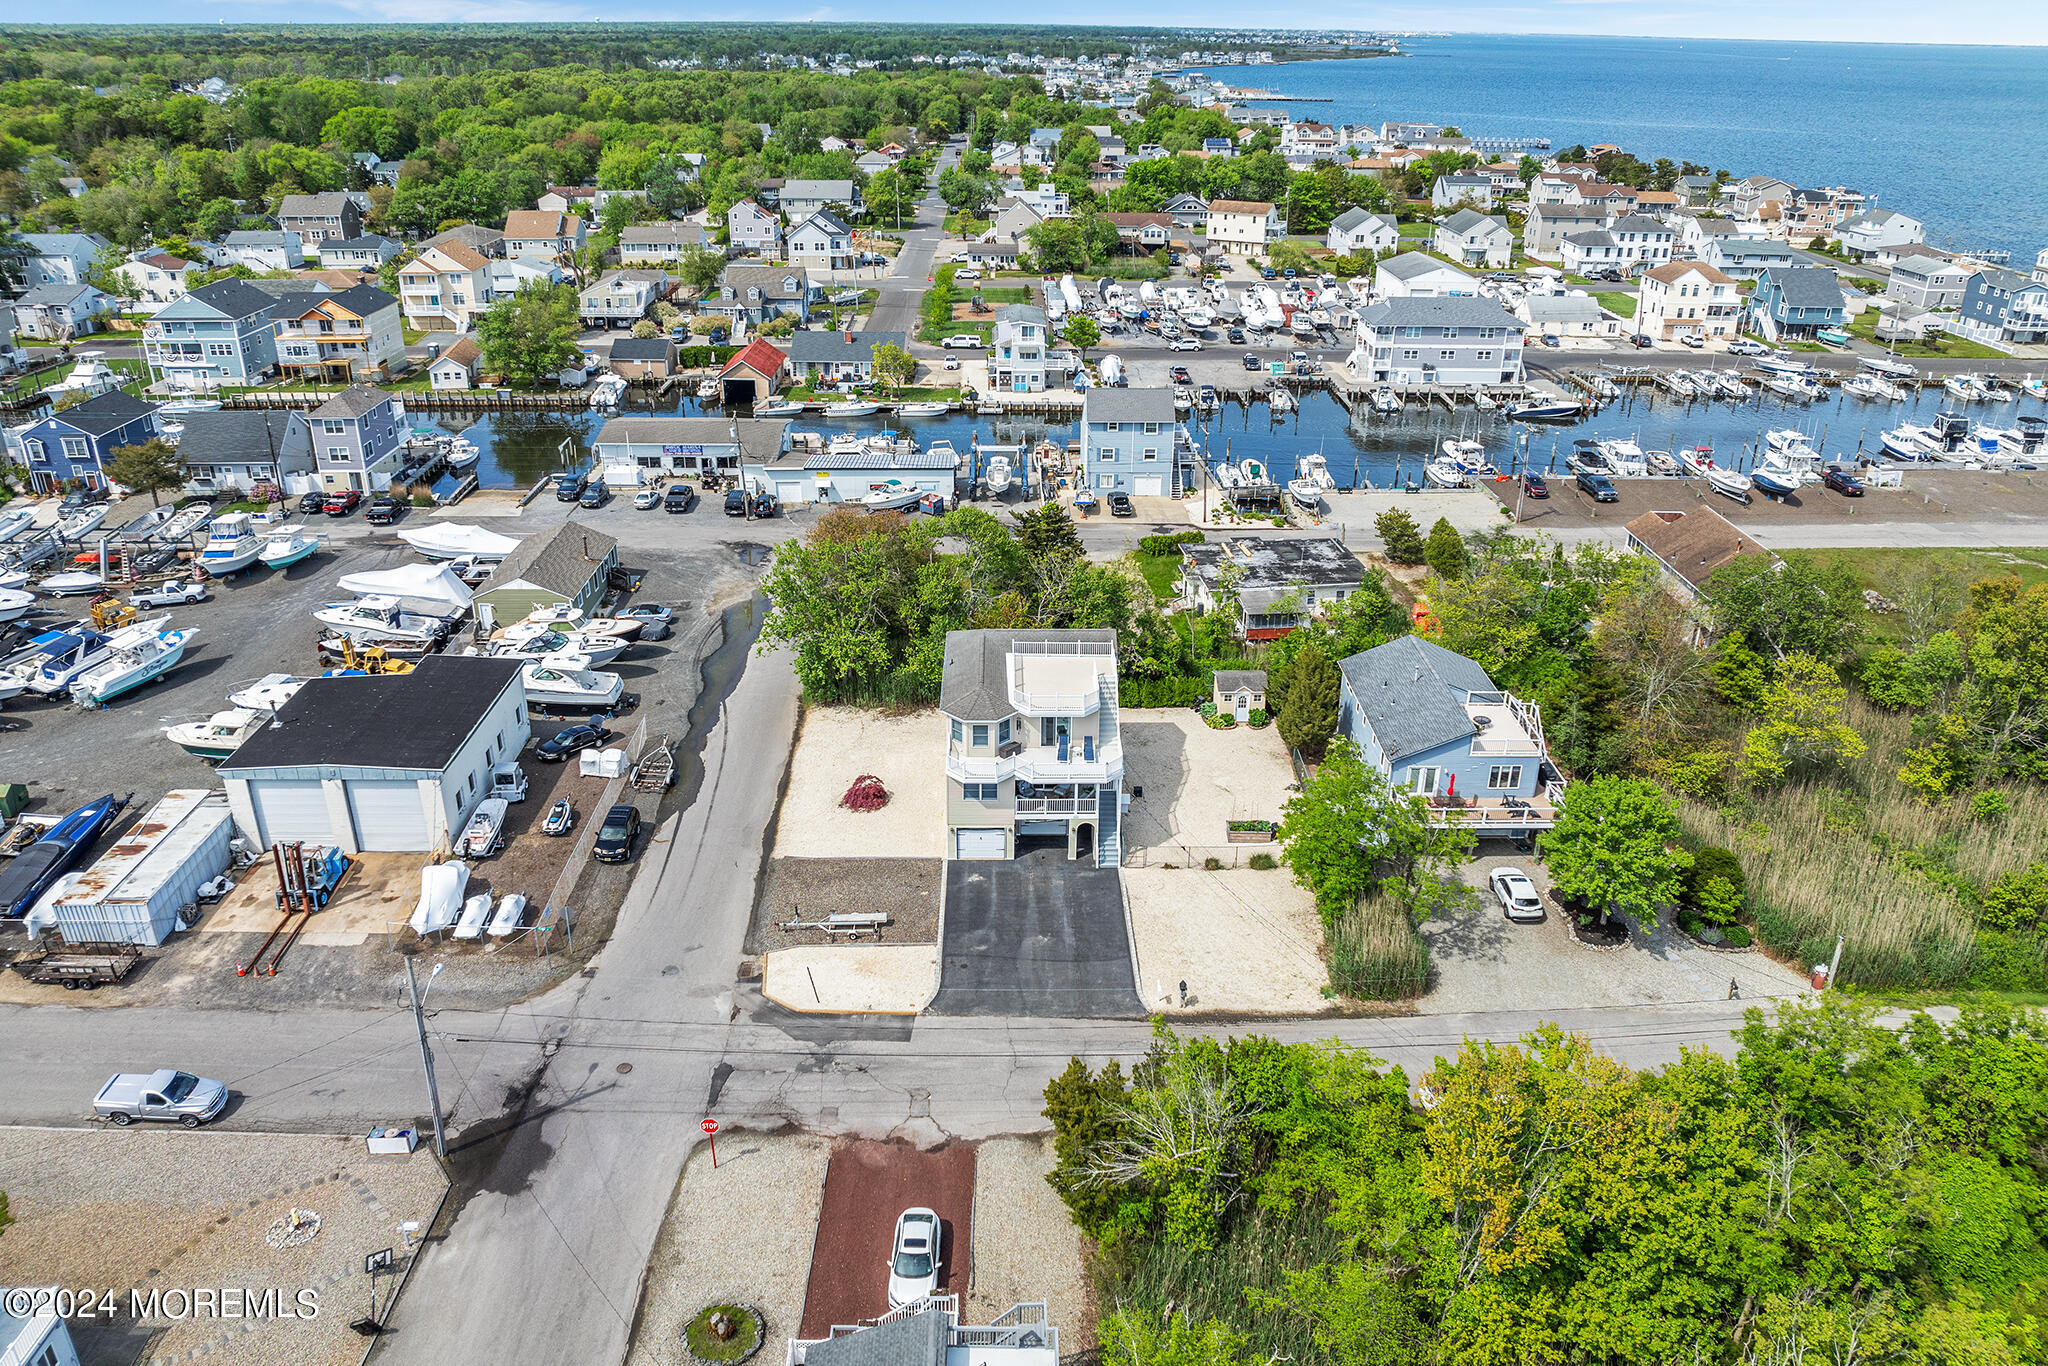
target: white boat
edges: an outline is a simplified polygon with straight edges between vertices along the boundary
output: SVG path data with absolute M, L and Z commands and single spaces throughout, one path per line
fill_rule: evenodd
M 1228 461 L 1220 461 L 1213 469 L 1215 481 L 1219 487 L 1226 489 L 1236 488 L 1242 486 L 1243 480 L 1235 465 Z
M 1905 391 L 1895 384 L 1873 373 L 1865 373 L 1853 377 L 1843 383 L 1844 392 L 1865 401 L 1880 402 L 1897 402 L 1906 399 Z
M 1483 447 L 1480 441 L 1447 437 L 1440 442 L 1440 452 L 1443 456 L 1460 463 L 1477 462 L 1483 458 Z
M 487 932 L 494 938 L 503 938 L 516 932 L 521 926 L 528 900 L 523 894 L 511 893 L 504 896 L 498 904 L 498 908 L 489 921 Z
M 188 397 L 168 400 L 157 407 L 157 414 L 161 424 L 161 419 L 220 409 L 222 405 L 219 399 L 195 398 Z
M 1788 375 L 1811 377 L 1819 372 L 1809 363 L 1803 362 L 1781 353 L 1773 353 L 1756 360 L 1756 367 L 1765 374 Z
M 877 402 L 847 401 L 825 405 L 824 416 L 835 419 L 864 417 L 874 415 L 880 410 Z
M 406 611 L 397 597 L 384 594 L 371 594 L 348 603 L 329 603 L 312 613 L 317 620 L 332 630 L 358 643 L 369 641 L 390 641 L 434 643 L 445 638 L 452 624 L 451 617 Z
M 871 486 L 870 491 L 859 500 L 863 506 L 871 510 L 894 510 L 912 506 L 919 502 L 925 491 L 917 486 L 898 480 L 890 479 Z
M 1326 457 L 1320 452 L 1311 452 L 1302 457 L 1299 477 L 1308 481 L 1319 491 L 1335 490 L 1336 486 L 1334 479 L 1330 476 Z
M 485 648 L 485 653 L 522 658 L 527 662 L 545 663 L 549 666 L 577 670 L 603 666 L 612 662 L 627 648 L 627 642 L 615 638 L 554 631 L 546 631 L 491 641 Z
M 1401 410 L 1402 404 L 1398 395 L 1390 388 L 1384 386 L 1375 390 L 1372 397 L 1372 405 L 1375 411 L 1382 414 L 1395 414 Z
M 1630 477 L 1639 477 L 1647 473 L 1648 466 L 1646 457 L 1640 446 L 1633 440 L 1615 438 L 1598 441 L 1598 449 L 1608 462 L 1614 474 Z
M 212 761 L 222 761 L 230 756 L 254 733 L 270 723 L 273 718 L 269 712 L 243 708 L 232 708 L 215 713 L 206 720 L 177 724 L 166 727 L 164 733 L 177 746 L 196 757 Z
M 1962 401 L 1973 401 L 1981 397 L 1979 384 L 1974 377 L 1966 374 L 1954 374 L 1943 379 L 1942 387 L 1945 393 Z
M 1474 392 L 1473 400 L 1475 407 L 1482 411 L 1495 411 L 1499 406 L 1499 401 L 1486 391 L 1482 389 Z
M 460 436 L 449 439 L 446 446 L 445 459 L 450 469 L 460 471 L 476 463 L 482 453 L 476 444 Z
M 263 540 L 259 557 L 263 564 L 272 569 L 282 569 L 301 562 L 317 551 L 320 542 L 315 534 L 302 526 L 291 526 L 278 530 Z
M 1782 396 L 1801 402 L 1812 402 L 1824 392 L 1812 379 L 1796 374 L 1772 374 L 1765 377 L 1764 384 L 1767 389 Z
M 1861 364 L 1865 369 L 1889 379 L 1905 379 L 1916 378 L 1919 372 L 1915 366 L 1899 359 L 1894 353 L 1881 356 L 1863 358 Z
M 0 543 L 10 540 L 32 526 L 34 519 L 33 514 L 25 511 L 0 513 Z
M 1680 371 L 1669 371 L 1657 374 L 1654 379 L 1655 385 L 1678 397 L 1689 399 L 1696 395 L 1696 389 L 1690 378 Z
M 990 458 L 984 478 L 985 487 L 991 496 L 999 496 L 1010 488 L 1014 480 L 1014 472 L 1008 456 L 998 454 Z
M 34 594 L 20 589 L 0 588 L 0 623 L 15 621 L 25 614 L 37 601 Z
M 464 833 L 462 853 L 466 858 L 486 858 L 502 846 L 504 825 L 510 805 L 504 798 L 490 797 L 479 804 Z M 470 914 L 466 911 L 456 932 L 457 938 L 472 937 L 481 932 L 484 917 L 478 915 L 473 928 Z M 485 895 L 480 898 L 487 914 L 491 898 Z
M 98 351 L 80 352 L 81 357 L 62 381 L 42 391 L 54 398 L 61 398 L 76 394 L 96 394 L 119 386 L 122 377 L 100 357 L 105 353 Z
M 623 693 L 623 681 L 618 674 L 578 670 L 560 670 L 537 665 L 528 665 L 522 670 L 528 702 L 532 704 L 548 707 L 606 709 L 616 704 Z
M 804 410 L 802 404 L 786 400 L 772 399 L 754 403 L 752 414 L 758 418 L 788 417 L 800 415 Z
M 1818 454 L 1806 434 L 1795 429 L 1773 429 L 1766 432 L 1764 440 L 1767 448 L 1772 451 L 1782 452 L 1792 459 L 1818 459 Z
M 1290 499 L 1303 510 L 1313 512 L 1320 507 L 1322 499 L 1322 490 L 1314 481 L 1305 477 L 1298 477 L 1289 481 L 1287 488 Z
M 256 563 L 264 551 L 265 542 L 253 533 L 248 513 L 236 512 L 219 515 L 210 522 L 208 539 L 200 554 L 198 563 L 209 576 L 218 578 L 238 573 Z
M 47 576 L 36 585 L 37 591 L 52 596 L 70 596 L 92 594 L 113 588 L 96 570 L 88 571 L 69 571 Z
M 1609 376 L 1597 375 L 1590 378 L 1589 383 L 1596 398 L 1603 402 L 1613 401 L 1620 397 L 1620 389 Z
M 477 525 L 448 523 L 403 530 L 397 535 L 409 545 L 428 559 L 447 560 L 468 556 L 502 559 L 520 544 L 516 539 L 490 532 Z
M 1735 471 L 1710 468 L 1704 472 L 1708 482 L 1715 492 L 1746 502 L 1751 486 L 1750 477 Z
M 1644 453 L 1648 470 L 1652 474 L 1666 476 L 1677 475 L 1680 471 L 1679 463 L 1669 451 L 1654 450 Z
M 593 409 L 615 408 L 623 397 L 627 388 L 626 380 L 616 375 L 606 375 L 597 381 L 588 398 L 588 406 Z
M 1896 459 L 1907 461 L 1924 461 L 1940 442 L 1934 429 L 1925 425 L 1907 422 L 1881 433 L 1881 447 L 1884 452 Z
M 877 433 L 867 438 L 865 442 L 866 449 L 873 453 L 887 456 L 915 454 L 919 449 L 916 442 L 911 438 L 902 436 L 892 429 Z
M 493 899 L 488 892 L 473 894 L 465 899 L 462 911 L 452 930 L 452 937 L 459 939 L 474 939 L 482 936 L 493 906 Z M 465 832 L 463 852 L 469 856 L 472 845 L 472 836 L 481 836 L 481 828 L 473 821 L 470 830 Z
M 1987 377 L 1979 380 L 1980 398 L 1995 402 L 2015 402 L 2018 396 L 2014 391 L 1999 384 L 1994 377 Z
M 289 673 L 272 673 L 229 693 L 226 699 L 232 707 L 271 714 L 279 711 L 303 685 L 304 681 Z
M 895 411 L 897 416 L 908 418 L 928 418 L 945 416 L 950 410 L 950 403 L 935 402 L 916 402 L 899 405 Z
M 57 531 L 61 540 L 75 542 L 97 529 L 105 522 L 111 511 L 111 503 L 102 503 L 83 509 L 57 522 Z
M 1716 468 L 1710 447 L 1701 446 L 1681 450 L 1677 454 L 1678 463 L 1685 473 L 1702 477 L 1708 476 L 1709 472 Z
M 1268 469 L 1263 461 L 1250 457 L 1246 457 L 1238 462 L 1238 472 L 1247 487 L 1261 485 L 1270 482 Z
M 80 675 L 70 686 L 71 699 L 82 705 L 97 706 L 160 678 L 180 661 L 187 645 L 198 634 L 195 628 L 159 631 L 160 623 L 138 623 L 115 633 L 108 641 L 112 656 Z
M 2028 374 L 2021 383 L 2021 388 L 2028 396 L 2037 398 L 2048 399 L 2048 377 Z
M 961 458 L 952 443 L 948 439 L 941 438 L 932 442 L 926 449 L 925 453 L 928 458 L 938 459 L 943 458 L 951 463 L 951 467 L 957 470 L 960 466 Z
M 1291 391 L 1282 386 L 1276 385 L 1267 392 L 1271 415 L 1276 418 L 1298 409 L 1298 403 Z
M 1435 487 L 1450 489 L 1466 487 L 1468 482 L 1467 474 L 1454 462 L 1445 457 L 1429 461 L 1425 468 L 1426 482 Z

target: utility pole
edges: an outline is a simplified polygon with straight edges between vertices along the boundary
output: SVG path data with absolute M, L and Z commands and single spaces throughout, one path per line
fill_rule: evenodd
M 412 1007 L 429 1095 L 437 1155 L 445 1160 L 447 1151 L 433 1058 L 427 1034 L 422 995 L 418 986 L 412 957 L 408 956 L 405 961 Z M 429 987 L 442 970 L 442 964 L 436 964 L 431 973 Z

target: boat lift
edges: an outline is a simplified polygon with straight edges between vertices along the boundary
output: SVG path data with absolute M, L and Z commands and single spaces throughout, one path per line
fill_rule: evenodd
M 280 886 L 275 895 L 281 918 L 260 947 L 251 964 L 237 964 L 237 975 L 275 976 L 284 957 L 308 924 L 313 913 L 328 903 L 355 862 L 338 848 L 318 848 L 311 856 L 302 842 L 293 841 L 274 846 L 272 851 Z

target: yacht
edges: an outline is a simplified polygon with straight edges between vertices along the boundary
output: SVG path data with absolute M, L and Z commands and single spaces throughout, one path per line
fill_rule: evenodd
M 243 708 L 233 708 L 215 713 L 206 720 L 172 725 L 165 728 L 165 736 L 186 752 L 201 759 L 218 762 L 230 757 L 247 739 L 273 719 L 269 713 Z
M 781 399 L 771 399 L 754 403 L 752 411 L 754 416 L 758 418 L 791 417 L 800 415 L 804 411 L 803 404 Z
M 1647 473 L 1647 460 L 1639 444 L 1631 439 L 1606 439 L 1598 442 L 1598 449 L 1617 475 L 1634 477 Z
M 595 384 L 588 398 L 588 406 L 593 409 L 605 409 L 616 408 L 626 392 L 627 384 L 623 378 L 614 374 L 602 376 Z
M 1318 490 L 1325 491 L 1335 490 L 1336 486 L 1334 479 L 1329 473 L 1326 457 L 1320 452 L 1312 452 L 1302 457 L 1300 477 L 1309 480 Z
M 1678 464 L 1685 473 L 1699 477 L 1711 477 L 1709 473 L 1716 468 L 1711 447 L 1705 446 L 1697 446 L 1681 450 L 1677 454 Z
M 1787 375 L 1811 378 L 1819 372 L 1810 364 L 1781 353 L 1772 353 L 1756 360 L 1758 370 L 1768 375 Z
M 312 614 L 317 620 L 332 630 L 358 643 L 392 640 L 430 644 L 443 640 L 454 622 L 450 617 L 404 610 L 398 597 L 374 593 L 351 602 L 327 604 Z
M 54 398 L 64 398 L 76 394 L 93 395 L 120 386 L 121 375 L 102 359 L 104 353 L 99 351 L 80 352 L 81 357 L 61 382 L 42 391 Z
M 66 639 L 58 643 L 26 678 L 27 690 L 43 696 L 62 696 L 81 674 L 103 662 L 110 656 L 109 637 L 89 628 L 80 627 L 66 634 Z M 158 618 L 147 624 L 153 629 L 168 620 Z
M 871 486 L 870 491 L 860 499 L 861 504 L 870 510 L 878 511 L 903 509 L 916 505 L 925 491 L 915 485 L 891 478 Z
M 836 419 L 874 416 L 879 410 L 879 404 L 875 402 L 859 401 L 846 401 L 828 404 L 824 407 L 824 416 Z
M 161 631 L 162 622 L 148 624 L 138 623 L 115 633 L 108 641 L 110 656 L 75 679 L 69 689 L 73 701 L 86 706 L 98 706 L 161 677 L 179 662 L 186 647 L 198 632 L 193 628 Z
M 1290 499 L 1304 511 L 1313 512 L 1320 508 L 1323 490 L 1312 480 L 1302 475 L 1288 481 L 1287 489 Z
M 1806 434 L 1795 429 L 1773 429 L 1765 433 L 1765 443 L 1768 450 L 1781 452 L 1794 459 L 1809 459 L 1818 460 L 1819 456 Z
M 1852 377 L 1844 383 L 1843 388 L 1845 393 L 1866 401 L 1877 402 L 1900 402 L 1907 397 L 1905 391 L 1896 384 L 1874 373 L 1867 373 Z
M 1483 445 L 1476 440 L 1447 437 L 1440 442 L 1440 455 L 1462 464 L 1478 464 L 1483 458 Z
M 1428 484 L 1434 487 L 1450 489 L 1467 487 L 1468 475 L 1455 462 L 1447 458 L 1440 457 L 1427 463 L 1425 467 L 1425 478 Z
M 301 526 L 289 526 L 275 531 L 263 541 L 259 557 L 264 565 L 273 569 L 282 569 L 303 561 L 317 551 L 319 543 L 316 534 Z
M 1681 371 L 1667 371 L 1658 373 L 1654 380 L 1656 386 L 1678 397 L 1690 399 L 1696 396 L 1696 388 L 1690 379 Z
M 612 663 L 628 646 L 628 642 L 616 638 L 592 636 L 577 632 L 544 631 L 537 633 L 508 636 L 488 642 L 483 652 L 494 655 L 520 657 L 528 662 L 545 662 L 551 667 L 571 669 L 587 669 Z
M 522 671 L 528 703 L 544 707 L 606 709 L 616 704 L 622 695 L 624 682 L 618 674 L 553 668 L 540 665 L 527 665 Z
M 80 623 L 72 623 L 41 632 L 0 660 L 0 698 L 15 696 L 22 692 L 49 661 L 63 658 L 78 650 L 80 634 L 98 636 Z
M 898 405 L 895 411 L 898 417 L 916 419 L 942 417 L 950 411 L 950 404 L 943 402 L 915 402 Z
M 1524 421 L 1574 421 L 1583 415 L 1585 409 L 1583 404 L 1573 400 L 1556 400 L 1532 399 L 1509 405 L 1504 411 L 1510 419 Z
M 1924 461 L 1937 443 L 1937 435 L 1932 427 L 1909 422 L 1881 433 L 1881 448 L 1889 456 L 1902 461 Z
M 246 569 L 257 562 L 264 552 L 265 542 L 253 533 L 248 513 L 236 512 L 219 515 L 210 522 L 208 540 L 200 554 L 198 564 L 212 577 L 225 577 Z

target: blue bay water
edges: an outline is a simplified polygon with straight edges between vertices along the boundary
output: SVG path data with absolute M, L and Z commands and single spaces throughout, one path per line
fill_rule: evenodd
M 1221 82 L 1332 102 L 1289 105 L 1296 119 L 1354 123 L 1408 120 L 1455 125 L 1470 136 L 1548 136 L 1555 148 L 1610 141 L 1651 162 L 1660 156 L 1727 169 L 1736 175 L 1771 174 L 1802 186 L 1843 185 L 1877 195 L 1877 204 L 1922 219 L 1934 246 L 2006 249 L 2023 270 L 2048 243 L 2048 180 L 2039 170 L 2048 137 L 2048 64 L 2039 48 L 1549 36 L 1468 35 L 1412 40 L 1412 56 L 1208 69 Z

